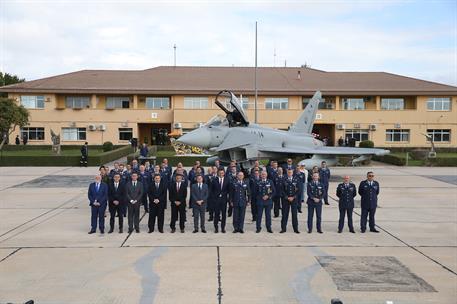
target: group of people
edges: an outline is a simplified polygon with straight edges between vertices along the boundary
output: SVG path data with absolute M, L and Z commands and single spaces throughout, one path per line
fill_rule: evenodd
M 258 234 L 262 229 L 262 219 L 265 214 L 265 229 L 272 234 L 272 212 L 274 217 L 281 217 L 281 233 L 286 233 L 291 214 L 293 231 L 299 234 L 298 213 L 302 213 L 302 204 L 307 203 L 307 232 L 312 233 L 313 229 L 314 215 L 316 215 L 316 229 L 318 233 L 323 233 L 321 224 L 323 204 L 329 205 L 328 192 L 331 173 L 325 161 L 308 172 L 303 166 L 295 166 L 290 158 L 281 167 L 277 161 L 272 161 L 264 168 L 257 160 L 250 171 L 244 170 L 235 162 L 231 162 L 226 169 L 217 160 L 215 165 L 205 169 L 197 160 L 188 173 L 180 162 L 174 170 L 165 158 L 160 165 L 141 164 L 135 159 L 129 164 L 115 163 L 113 169 L 103 166 L 88 190 L 89 203 L 91 207 L 91 229 L 88 234 L 96 233 L 97 225 L 101 234 L 105 231 L 105 213 L 108 208 L 110 218 L 108 234 L 113 232 L 118 217 L 119 233 L 123 233 L 124 217 L 128 218 L 128 232 L 140 232 L 140 211 L 141 205 L 149 216 L 148 223 L 149 233 L 154 232 L 156 227 L 160 234 L 164 232 L 165 211 L 170 201 L 171 216 L 170 227 L 171 233 L 175 233 L 178 225 L 180 233 L 184 233 L 187 220 L 187 209 L 192 209 L 193 225 L 193 233 L 206 233 L 206 221 L 213 222 L 215 233 L 226 233 L 226 225 L 227 217 L 233 217 L 233 233 L 244 233 L 245 214 L 249 206 Z M 358 192 L 361 197 L 361 232 L 365 233 L 368 219 L 370 232 L 377 232 L 375 224 L 375 215 L 380 187 L 378 182 L 374 180 L 374 172 L 368 172 L 366 180 L 362 181 L 358 187 L 350 181 L 350 177 L 346 175 L 336 189 L 339 205 L 339 214 L 338 233 L 342 233 L 346 215 L 350 233 L 355 233 L 352 217 L 354 206 L 354 199 Z

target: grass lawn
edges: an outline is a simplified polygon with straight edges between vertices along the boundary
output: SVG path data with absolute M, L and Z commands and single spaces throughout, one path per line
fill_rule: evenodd
M 52 149 L 48 149 L 44 150 L 30 150 L 8 151 L 3 151 L 1 152 L 3 156 L 47 156 L 56 155 L 50 150 Z M 78 149 L 65 149 L 61 150 L 61 155 L 64 156 L 80 156 L 81 154 L 80 150 Z M 94 156 L 99 154 L 103 152 L 103 150 L 101 149 L 95 149 L 91 148 L 93 149 L 89 149 L 89 156 Z

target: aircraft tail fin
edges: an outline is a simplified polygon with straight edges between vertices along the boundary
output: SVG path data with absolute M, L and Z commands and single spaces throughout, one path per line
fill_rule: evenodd
M 311 99 L 295 123 L 290 127 L 289 132 L 306 133 L 311 134 L 313 128 L 314 122 L 318 108 L 318 104 L 322 101 L 322 95 L 320 91 L 317 91 Z

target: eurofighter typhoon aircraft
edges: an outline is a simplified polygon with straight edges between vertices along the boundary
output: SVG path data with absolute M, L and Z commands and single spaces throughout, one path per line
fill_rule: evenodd
M 219 115 L 212 118 L 203 126 L 179 137 L 178 141 L 185 144 L 205 148 L 218 154 L 208 159 L 208 163 L 213 163 L 217 158 L 223 163 L 228 163 L 235 160 L 245 168 L 250 168 L 255 160 L 268 159 L 281 161 L 290 158 L 304 157 L 300 163 L 309 169 L 325 160 L 329 166 L 337 163 L 337 156 L 358 156 L 352 160 L 354 165 L 375 155 L 383 155 L 388 154 L 389 150 L 369 148 L 341 147 L 324 146 L 323 142 L 313 137 L 312 132 L 314 121 L 319 103 L 323 100 L 320 91 L 316 92 L 297 120 L 287 131 L 279 130 L 250 123 L 237 98 L 232 92 L 224 90 L 217 94 L 215 102 L 225 113 L 226 117 Z

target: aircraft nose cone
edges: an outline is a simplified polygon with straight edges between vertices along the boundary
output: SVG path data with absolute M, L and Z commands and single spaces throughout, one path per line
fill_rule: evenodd
M 209 131 L 203 128 L 202 128 L 195 130 L 181 136 L 178 140 L 180 142 L 188 145 L 201 147 L 206 148 L 210 147 L 211 139 L 211 135 Z

